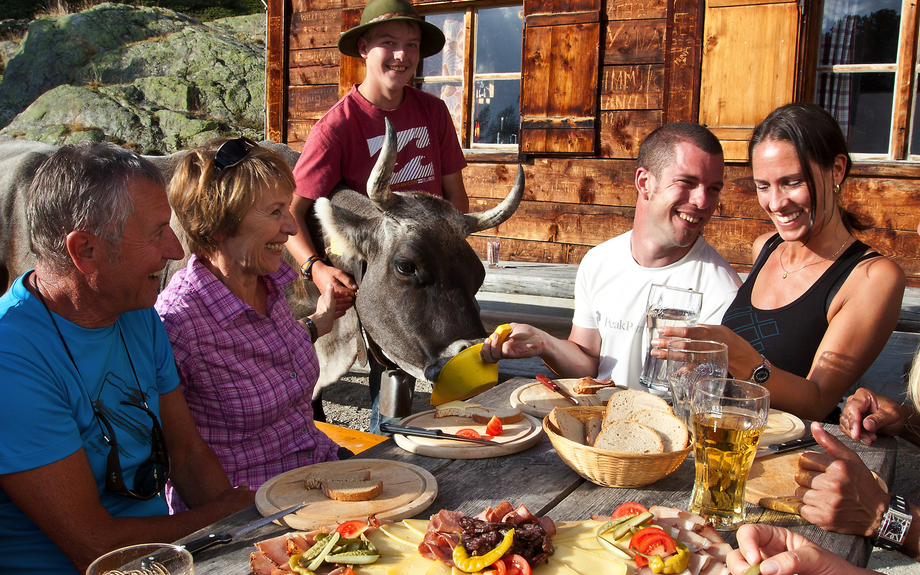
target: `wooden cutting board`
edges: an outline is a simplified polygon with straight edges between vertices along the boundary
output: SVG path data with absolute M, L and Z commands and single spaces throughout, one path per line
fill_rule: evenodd
M 560 395 L 539 382 L 534 382 L 517 388 L 510 397 L 511 405 L 520 409 L 528 414 L 541 419 L 547 415 L 556 407 L 572 407 L 572 405 Z M 601 406 L 604 397 L 609 398 L 609 393 L 598 395 L 583 395 L 574 393 L 574 386 L 580 379 L 556 379 L 557 383 L 568 391 L 584 406 Z
M 542 433 L 542 422 L 525 413 L 521 422 L 503 425 L 503 435 L 493 438 L 494 445 L 483 445 L 458 441 L 417 437 L 394 434 L 396 444 L 407 451 L 430 457 L 449 459 L 475 459 L 496 457 L 520 452 L 538 443 Z M 408 416 L 399 424 L 427 429 L 440 429 L 446 433 L 454 434 L 461 429 L 470 428 L 485 436 L 485 424 L 477 424 L 473 419 L 464 417 L 451 417 L 435 418 L 435 409 Z
M 266 516 L 301 502 L 307 503 L 294 514 L 285 517 L 278 522 L 295 530 L 310 530 L 355 519 L 366 521 L 371 514 L 381 519 L 397 520 L 414 516 L 425 509 L 436 498 L 438 490 L 435 478 L 425 469 L 408 463 L 376 459 L 350 459 L 320 463 L 296 469 L 270 479 L 258 489 L 255 498 L 256 507 L 262 515 Z M 317 471 L 337 472 L 371 469 L 371 479 L 382 479 L 383 491 L 376 497 L 367 501 L 352 502 L 338 501 L 327 498 L 320 489 L 305 489 L 302 480 L 309 473 Z
M 759 442 L 758 447 L 762 449 L 772 444 L 777 444 L 801 438 L 805 433 L 806 429 L 803 421 L 796 416 L 776 409 L 770 409 L 768 419 L 767 426 Z
M 745 501 L 769 509 L 790 513 L 798 514 L 803 503 L 794 495 L 798 486 L 794 479 L 798 469 L 798 459 L 807 449 L 802 449 L 789 452 L 756 458 L 748 477 L 745 493 Z

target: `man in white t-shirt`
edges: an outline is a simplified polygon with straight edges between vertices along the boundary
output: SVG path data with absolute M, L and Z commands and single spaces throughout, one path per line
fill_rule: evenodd
M 608 378 L 636 389 L 647 389 L 638 381 L 647 352 L 644 334 L 647 298 L 652 283 L 692 289 L 704 293 L 699 323 L 717 324 L 733 299 L 741 282 L 736 271 L 699 235 L 717 207 L 723 183 L 723 153 L 718 139 L 706 128 L 694 123 L 672 123 L 661 127 L 648 136 L 640 148 L 635 182 L 638 191 L 633 230 L 605 242 L 589 251 L 582 260 L 576 279 L 573 325 L 568 340 L 560 340 L 530 325 L 512 324 L 513 330 L 500 348 L 493 346 L 495 335 L 482 348 L 482 360 L 489 362 L 538 356 L 559 376 Z

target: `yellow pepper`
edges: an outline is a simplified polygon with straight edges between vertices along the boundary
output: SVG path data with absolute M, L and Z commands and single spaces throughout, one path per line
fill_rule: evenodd
M 510 529 L 505 535 L 503 540 L 492 550 L 485 554 L 480 556 L 470 557 L 462 541 L 453 549 L 452 560 L 456 567 L 462 571 L 468 573 L 475 573 L 494 563 L 502 557 L 510 548 L 513 543 L 514 530 Z
M 688 566 L 690 554 L 688 548 L 681 542 L 675 541 L 677 551 L 666 559 L 658 555 L 650 556 L 648 560 L 650 569 L 657 574 L 673 575 L 683 572 Z

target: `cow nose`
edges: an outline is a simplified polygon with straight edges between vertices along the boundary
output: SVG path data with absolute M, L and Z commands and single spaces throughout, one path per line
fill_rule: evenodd
M 458 340 L 446 346 L 440 355 L 439 358 L 425 368 L 425 376 L 426 380 L 433 382 L 437 381 L 439 375 L 444 366 L 459 353 L 475 345 L 482 344 L 482 339 L 477 340 Z

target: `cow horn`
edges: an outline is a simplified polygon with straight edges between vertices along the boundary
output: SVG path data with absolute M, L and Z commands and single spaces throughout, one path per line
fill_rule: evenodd
M 504 222 L 516 211 L 521 201 L 524 189 L 524 170 L 519 164 L 517 177 L 513 187 L 506 198 L 497 206 L 489 210 L 480 213 L 464 214 L 468 228 L 470 234 L 494 227 Z
M 369 177 L 367 184 L 367 195 L 381 211 L 386 211 L 392 206 L 395 198 L 389 186 L 390 180 L 395 166 L 397 149 L 395 131 L 389 119 L 385 119 L 385 134 L 378 159 Z

